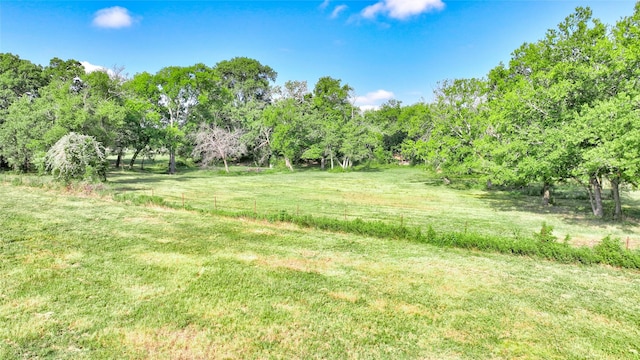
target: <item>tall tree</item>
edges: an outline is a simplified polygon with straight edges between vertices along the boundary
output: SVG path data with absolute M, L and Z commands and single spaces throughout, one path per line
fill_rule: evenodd
M 176 161 L 175 157 L 177 148 L 182 144 L 188 127 L 204 121 L 209 107 L 218 100 L 220 94 L 217 76 L 212 69 L 203 64 L 198 64 L 188 67 L 178 67 L 174 66 L 161 69 L 153 78 L 154 83 L 157 87 L 158 91 L 156 100 L 162 109 L 165 134 L 165 144 L 169 151 L 170 158 L 169 163 L 169 173 L 173 175 L 176 171 Z
M 353 117 L 356 110 L 349 101 L 350 93 L 353 89 L 347 84 L 342 84 L 340 79 L 336 79 L 326 76 L 319 79 L 314 88 L 313 93 L 313 109 L 315 113 L 312 134 L 312 143 L 316 145 L 321 152 L 321 165 L 324 169 L 326 159 L 328 156 L 332 169 L 334 166 L 334 160 L 340 156 L 339 151 L 344 137 L 345 125 L 351 117 Z
M 584 177 L 588 178 L 589 194 L 600 195 L 600 182 L 595 180 L 596 173 L 577 176 L 575 170 L 579 165 L 580 142 L 573 146 L 558 146 L 565 143 L 567 124 L 576 124 L 581 108 L 609 95 L 603 89 L 603 76 L 606 72 L 606 50 L 607 34 L 606 27 L 599 21 L 593 18 L 589 8 L 578 8 L 554 29 L 549 30 L 544 39 L 532 44 L 524 44 L 514 52 L 508 67 L 499 66 L 490 73 L 492 115 L 499 140 L 493 154 L 497 167 L 498 179 L 506 182 L 527 183 L 539 180 L 543 185 L 543 197 L 545 204 L 549 199 L 549 189 L 553 183 L 572 177 L 580 180 Z M 594 201 L 594 215 L 602 216 L 602 201 Z
M 9 107 L 23 97 L 31 99 L 38 97 L 38 90 L 47 84 L 47 78 L 43 75 L 43 71 L 42 67 L 27 60 L 21 59 L 19 56 L 8 53 L 0 53 L 0 133 L 4 123 L 9 115 Z M 6 164 L 6 158 L 2 154 L 6 152 L 11 153 L 16 149 L 7 149 L 7 146 L 15 145 L 7 140 L 0 142 L 0 169 Z M 15 169 L 15 160 L 11 160 L 12 165 Z M 25 104 L 23 103 L 19 108 L 24 108 Z M 25 167 L 23 163 L 20 167 Z
M 435 92 L 435 101 L 431 109 L 432 126 L 428 128 L 428 132 L 422 137 L 424 144 L 418 144 L 422 149 L 423 160 L 432 165 L 435 169 L 457 174 L 467 174 L 484 170 L 483 160 L 484 156 L 482 142 L 487 134 L 488 125 L 486 120 L 487 108 L 487 86 L 486 81 L 479 79 L 458 79 L 450 81 L 442 81 Z
M 231 91 L 235 105 L 247 104 L 252 101 L 265 104 L 270 102 L 271 98 L 271 83 L 276 80 L 277 74 L 271 67 L 261 64 L 259 61 L 245 57 L 236 57 L 230 60 L 221 61 L 214 67 L 216 74 L 220 77 L 222 85 Z

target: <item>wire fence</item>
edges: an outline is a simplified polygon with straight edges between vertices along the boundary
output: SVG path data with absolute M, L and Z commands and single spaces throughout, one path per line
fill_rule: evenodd
M 366 205 L 343 202 L 320 202 L 316 200 L 313 204 L 303 204 L 307 199 L 301 199 L 295 204 L 280 202 L 267 197 L 263 198 L 252 196 L 246 196 L 242 198 L 232 197 L 222 194 L 207 194 L 206 198 L 187 193 L 160 193 L 154 189 L 144 190 L 146 194 L 160 198 L 166 203 L 174 206 L 203 211 L 228 212 L 239 214 L 252 213 L 257 216 L 284 213 L 295 216 L 309 216 L 349 221 L 359 219 L 364 221 L 375 222 L 418 228 L 425 232 L 430 226 L 437 231 L 469 232 L 478 234 L 518 238 L 533 234 L 537 229 L 524 230 L 508 223 L 502 225 L 494 223 L 490 226 L 480 221 L 476 222 L 473 217 L 465 219 L 446 218 L 446 209 L 425 209 L 425 207 L 416 207 L 393 205 Z M 632 238 L 625 234 L 621 239 L 624 247 L 631 249 L 640 248 L 640 240 Z M 576 245 L 594 246 L 602 240 L 594 238 L 585 243 L 577 243 Z M 139 194 L 139 190 L 132 192 Z

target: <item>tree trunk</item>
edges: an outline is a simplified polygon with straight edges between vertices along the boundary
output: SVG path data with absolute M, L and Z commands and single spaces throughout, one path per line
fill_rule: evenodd
M 325 156 L 322 156 L 321 159 L 321 170 L 324 170 L 325 168 L 326 159 Z
M 602 202 L 602 192 L 601 181 L 596 177 L 594 176 L 590 178 L 590 185 L 589 190 L 592 209 L 594 216 L 601 218 L 604 216 L 604 212 Z
M 292 166 L 291 162 L 289 158 L 285 156 L 284 158 L 285 160 L 285 164 L 290 171 L 294 171 L 293 167 Z
M 617 220 L 622 220 L 623 215 L 622 210 L 620 195 L 619 188 L 620 179 L 617 175 L 611 179 L 610 178 L 611 188 L 615 206 L 614 213 L 614 219 Z
M 226 173 L 229 173 L 228 163 L 227 162 L 226 157 L 223 157 L 223 161 L 225 168 Z
M 175 152 L 175 149 L 170 149 L 169 169 L 169 174 L 175 174 L 176 172 Z
M 550 185 L 548 182 L 544 182 L 543 188 L 542 191 L 542 203 L 544 206 L 548 206 L 550 202 Z
M 143 149 L 136 149 L 134 153 L 131 158 L 129 168 L 133 168 L 135 161 L 137 157 L 141 151 Z
M 121 147 L 118 152 L 116 161 L 115 166 L 116 169 L 120 168 L 121 163 L 123 154 L 123 150 Z

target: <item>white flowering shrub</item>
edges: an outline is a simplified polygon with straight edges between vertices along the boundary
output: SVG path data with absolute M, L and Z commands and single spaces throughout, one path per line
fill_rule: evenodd
M 63 137 L 50 148 L 46 155 L 44 160 L 47 172 L 51 173 L 58 179 L 68 182 L 72 180 L 99 181 L 105 181 L 108 168 L 108 164 L 104 147 L 93 137 L 79 134 L 71 132 Z

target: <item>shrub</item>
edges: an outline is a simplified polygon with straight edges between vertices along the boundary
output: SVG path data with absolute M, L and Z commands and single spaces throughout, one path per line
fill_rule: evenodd
M 543 222 L 539 233 L 535 233 L 533 234 L 534 238 L 535 239 L 543 243 L 552 242 L 556 242 L 557 238 L 553 235 L 553 227 Z
M 613 239 L 609 236 L 606 236 L 600 243 L 593 247 L 593 251 L 600 262 L 616 266 L 636 268 L 640 266 L 640 254 L 624 249 L 622 243 L 619 239 Z
M 64 136 L 53 145 L 46 154 L 44 160 L 47 171 L 53 174 L 55 178 L 68 182 L 72 180 L 99 181 L 105 181 L 108 168 L 108 162 L 106 158 L 104 147 L 92 137 L 71 132 Z

